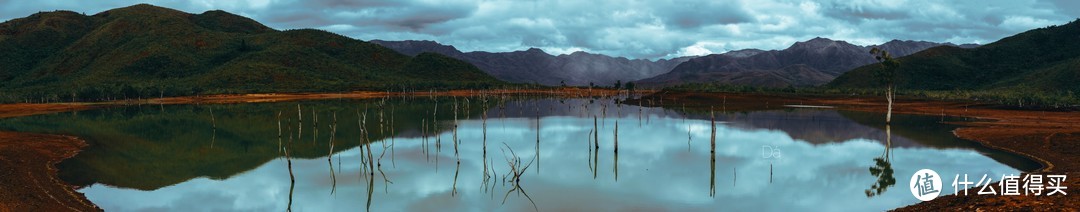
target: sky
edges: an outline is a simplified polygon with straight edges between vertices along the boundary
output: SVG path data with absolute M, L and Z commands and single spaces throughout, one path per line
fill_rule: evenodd
M 140 3 L 148 3 L 192 13 L 201 13 L 208 10 L 222 10 L 251 18 L 275 29 L 317 28 L 363 40 L 431 40 L 454 46 L 463 51 L 507 52 L 538 48 L 555 55 L 582 51 L 638 59 L 653 59 L 718 53 L 747 48 L 770 50 L 787 48 L 795 42 L 820 37 L 846 41 L 859 45 L 879 44 L 895 39 L 940 42 L 986 44 L 1030 29 L 1067 23 L 1080 17 L 1080 0 L 891 0 L 681 0 L 624 1 L 608 0 L 447 0 L 236 0 L 228 1 L 194 0 L 147 1 L 131 0 L 103 1 L 41 0 L 0 0 L 0 21 L 23 17 L 41 11 L 68 10 L 90 14 Z

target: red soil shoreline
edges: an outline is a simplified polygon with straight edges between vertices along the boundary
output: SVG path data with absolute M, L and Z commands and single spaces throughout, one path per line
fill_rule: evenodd
M 0 211 L 98 211 L 102 210 L 92 203 L 82 194 L 76 191 L 74 187 L 67 185 L 56 176 L 58 171 L 54 165 L 67 158 L 73 157 L 87 144 L 83 141 L 71 136 L 51 135 L 10 132 L 0 132 L 0 178 Z

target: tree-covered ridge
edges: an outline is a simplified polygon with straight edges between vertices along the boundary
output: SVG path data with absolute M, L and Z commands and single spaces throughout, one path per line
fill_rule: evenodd
M 898 59 L 904 65 L 898 68 L 896 81 L 898 89 L 931 90 L 993 90 L 1012 91 L 1019 90 L 1032 93 L 1080 93 L 1080 65 L 1080 21 L 1074 21 L 1067 24 L 1036 29 L 1021 33 L 978 48 L 966 49 L 948 46 L 937 47 Z M 872 74 L 883 67 L 875 64 L 860 67 L 839 77 L 828 85 L 845 88 L 863 88 L 885 86 L 872 79 Z
M 247 18 L 220 11 L 208 11 L 201 14 L 194 14 L 143 4 L 106 11 L 89 16 L 67 11 L 44 12 L 0 23 L 0 102 L 41 101 L 96 101 L 109 99 L 226 93 L 278 92 L 316 92 L 364 90 L 454 88 L 485 88 L 504 84 L 469 65 L 453 59 L 427 55 L 413 58 L 378 45 L 320 30 L 308 29 L 277 31 Z

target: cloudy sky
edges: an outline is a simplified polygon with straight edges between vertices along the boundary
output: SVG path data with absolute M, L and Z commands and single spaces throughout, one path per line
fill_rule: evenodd
M 744 48 L 783 49 L 798 41 L 821 37 L 844 40 L 861 45 L 879 44 L 892 39 L 984 44 L 1033 28 L 1063 24 L 1080 17 L 1080 1 L 1074 0 L 790 0 L 673 0 L 633 1 L 595 0 L 443 0 L 273 0 L 219 1 L 203 0 L 181 1 L 138 1 L 0 0 L 0 21 L 21 17 L 40 11 L 69 10 L 90 14 L 138 3 L 148 3 L 194 13 L 210 10 L 222 10 L 250 17 L 276 29 L 318 28 L 364 40 L 432 40 L 455 46 L 464 51 L 513 51 L 536 47 L 553 54 L 559 54 L 583 51 L 633 58 L 651 59 L 725 52 Z

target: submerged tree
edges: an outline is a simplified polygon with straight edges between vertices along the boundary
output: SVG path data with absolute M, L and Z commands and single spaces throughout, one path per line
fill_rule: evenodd
M 897 70 L 900 66 L 900 62 L 896 60 L 886 51 L 875 47 L 870 50 L 870 52 L 880 64 L 882 68 L 874 72 L 876 78 L 880 80 L 882 84 L 886 84 L 886 90 L 885 95 L 888 102 L 886 118 L 886 123 L 891 123 L 891 114 L 895 97 L 895 79 Z

